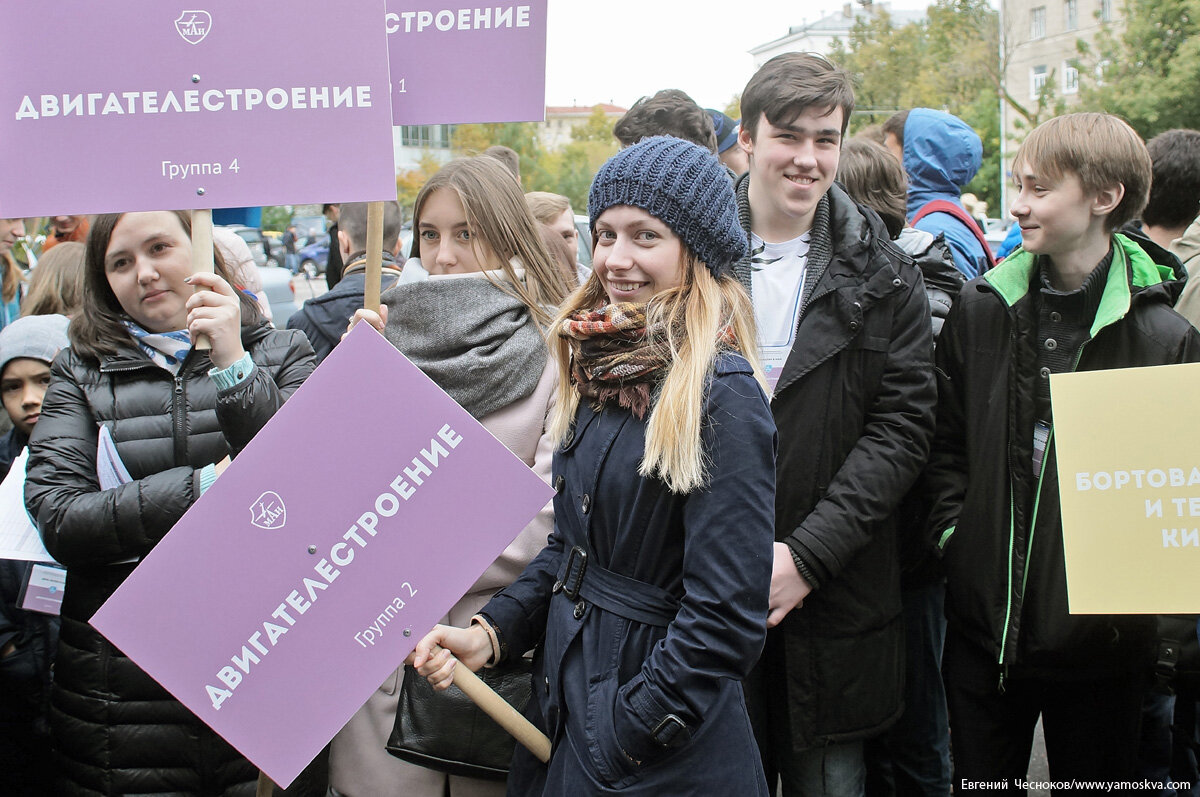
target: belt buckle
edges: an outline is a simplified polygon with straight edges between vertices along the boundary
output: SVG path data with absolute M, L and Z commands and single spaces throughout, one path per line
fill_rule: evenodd
M 573 546 L 568 555 L 562 589 L 564 594 L 569 600 L 574 601 L 578 598 L 579 592 L 587 566 L 588 554 L 581 546 Z
M 665 748 L 670 748 L 678 741 L 681 734 L 690 735 L 687 725 L 676 714 L 667 714 L 654 728 L 651 735 L 655 742 Z

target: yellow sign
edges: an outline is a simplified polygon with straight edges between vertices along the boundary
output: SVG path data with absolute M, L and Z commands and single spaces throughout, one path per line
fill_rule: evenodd
M 1051 387 L 1070 613 L 1079 614 L 1114 613 L 1200 613 L 1200 419 L 1196 418 L 1200 393 L 1200 363 L 1053 375 Z

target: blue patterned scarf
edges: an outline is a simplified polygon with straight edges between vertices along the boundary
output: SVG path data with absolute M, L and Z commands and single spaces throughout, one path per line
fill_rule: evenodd
M 184 330 L 161 333 L 150 333 L 133 322 L 127 320 L 123 323 L 134 337 L 140 349 L 158 365 L 174 375 L 178 374 L 179 368 L 191 347 L 190 331 Z

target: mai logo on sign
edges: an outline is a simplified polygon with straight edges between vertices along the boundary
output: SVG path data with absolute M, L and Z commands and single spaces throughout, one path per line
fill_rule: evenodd
M 254 526 L 267 530 L 276 530 L 284 527 L 286 522 L 286 508 L 282 499 L 278 494 L 272 491 L 266 491 L 259 496 L 250 507 L 251 521 Z
M 211 29 L 212 21 L 211 15 L 207 11 L 199 10 L 188 10 L 182 12 L 180 17 L 174 23 L 176 30 L 184 40 L 193 45 L 198 44 L 206 37 Z

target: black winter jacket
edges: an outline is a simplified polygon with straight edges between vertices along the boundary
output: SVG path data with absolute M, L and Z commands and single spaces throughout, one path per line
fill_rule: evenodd
M 950 629 L 993 658 L 1000 672 L 1053 678 L 1110 677 L 1150 668 L 1155 652 L 1156 628 L 1154 615 L 1070 615 L 1068 611 L 1053 427 L 1040 474 L 1033 473 L 1034 404 L 1037 387 L 1037 312 L 1030 285 L 1038 279 L 1034 256 L 1019 250 L 990 272 L 967 283 L 952 310 L 938 343 L 939 406 L 937 435 L 926 478 L 931 495 L 930 535 L 942 546 L 947 582 L 946 610 Z M 1200 361 L 1200 333 L 1171 309 L 1183 286 L 1185 272 L 1173 256 L 1147 242 L 1155 260 L 1126 236 L 1116 236 L 1113 259 L 1090 335 L 1079 354 L 1076 370 L 1087 371 Z
M 857 206 L 836 184 L 827 193 L 833 258 L 814 286 L 798 326 L 794 347 L 782 371 L 771 406 L 778 429 L 776 539 L 789 545 L 813 573 L 819 586 L 769 634 L 762 660 L 747 688 L 760 741 L 778 757 L 818 745 L 871 737 L 891 724 L 902 710 L 903 661 L 896 509 L 925 462 L 932 433 L 935 398 L 930 313 L 921 275 L 909 257 L 893 246 L 878 216 Z M 741 178 L 737 193 L 742 224 L 749 231 L 748 177 Z M 740 280 L 750 289 L 748 261 L 734 266 Z
M 328 356 L 340 341 L 347 328 L 349 320 L 363 304 L 366 275 L 364 270 L 350 271 L 365 258 L 352 262 L 333 288 L 321 295 L 308 300 L 288 319 L 287 328 L 299 330 L 304 333 L 313 347 L 318 365 Z M 397 282 L 398 272 L 389 271 L 394 262 L 390 254 L 385 254 L 383 266 L 389 270 L 384 272 L 381 281 L 381 290 L 385 290 Z
M 199 496 L 200 469 L 242 449 L 314 368 L 311 348 L 301 333 L 272 330 L 264 323 L 243 329 L 243 344 L 257 366 L 249 380 L 220 394 L 207 373 L 212 366 L 207 353 L 191 350 L 175 378 L 132 345 L 97 362 L 65 349 L 52 364 L 52 378 L 31 443 L 25 499 L 50 553 L 68 569 L 52 706 L 52 726 L 61 766 L 60 794 L 253 794 L 256 770 L 88 624 L 89 619 Z M 107 426 L 132 480 L 113 489 L 100 490 L 97 474 L 98 429 Z

